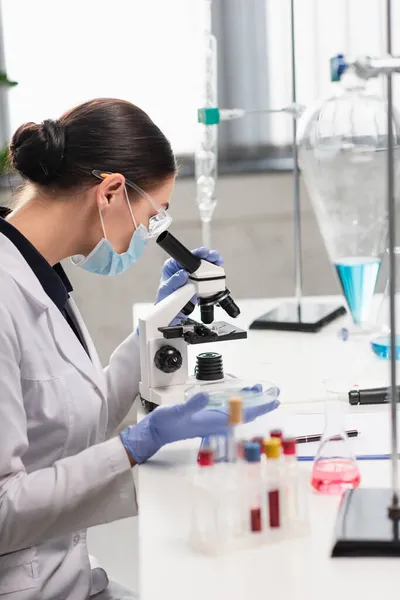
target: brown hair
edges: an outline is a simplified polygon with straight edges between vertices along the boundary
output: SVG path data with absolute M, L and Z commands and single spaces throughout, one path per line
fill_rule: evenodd
M 159 128 L 155 125 L 144 111 L 132 104 L 123 100 L 103 98 L 84 103 L 67 112 L 58 120 L 45 120 L 42 124 L 27 123 L 19 127 L 13 136 L 10 145 L 10 163 L 24 178 L 40 186 L 66 191 L 94 184 L 95 180 L 91 172 L 95 169 L 116 173 L 120 173 L 146 191 L 153 189 L 175 174 L 176 165 L 171 145 Z

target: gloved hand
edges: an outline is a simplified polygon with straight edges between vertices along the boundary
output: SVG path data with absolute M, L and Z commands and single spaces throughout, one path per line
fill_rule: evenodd
M 168 296 L 187 283 L 190 274 L 174 259 L 170 258 L 163 264 L 162 273 L 160 284 L 156 298 L 156 304 L 162 301 Z M 217 265 L 223 265 L 223 259 L 217 251 L 202 247 L 191 252 L 201 258 Z M 183 313 L 179 313 L 170 325 L 175 325 L 180 323 L 183 319 L 187 318 Z M 197 304 L 197 298 L 195 297 L 191 300 L 193 304 Z
M 157 452 L 163 445 L 180 440 L 217 435 L 227 435 L 228 419 L 228 414 L 226 410 L 204 410 L 208 403 L 208 394 L 198 393 L 190 398 L 186 403 L 170 406 L 158 407 L 137 424 L 127 428 L 120 433 L 122 441 L 127 451 L 138 464 L 143 463 Z M 278 399 L 258 406 L 246 407 L 243 412 L 243 422 L 247 423 L 277 408 L 280 403 Z

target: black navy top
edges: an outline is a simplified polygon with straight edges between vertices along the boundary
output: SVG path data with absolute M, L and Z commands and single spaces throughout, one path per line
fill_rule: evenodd
M 22 255 L 36 276 L 43 288 L 45 292 L 58 308 L 87 352 L 87 349 L 82 338 L 66 308 L 69 295 L 73 290 L 72 286 L 65 272 L 60 263 L 55 264 L 53 268 L 21 232 L 4 219 L 11 210 L 4 207 L 0 207 L 0 233 L 4 234 L 14 245 Z

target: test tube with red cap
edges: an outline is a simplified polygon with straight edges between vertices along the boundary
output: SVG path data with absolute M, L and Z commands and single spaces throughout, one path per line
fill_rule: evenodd
M 300 492 L 299 487 L 299 473 L 296 452 L 296 438 L 285 438 L 282 440 L 283 458 L 283 478 L 285 486 L 285 520 L 289 522 L 296 521 L 299 517 L 299 513 L 300 509 L 299 504 L 299 496 Z
M 192 539 L 195 545 L 202 547 L 211 547 L 217 542 L 219 534 L 218 523 L 218 503 L 215 486 L 214 467 L 215 462 L 213 448 L 205 446 L 200 449 L 197 456 L 197 461 L 198 467 L 195 479 L 195 486 L 196 492 L 193 501 L 192 509 L 193 513 L 192 522 Z

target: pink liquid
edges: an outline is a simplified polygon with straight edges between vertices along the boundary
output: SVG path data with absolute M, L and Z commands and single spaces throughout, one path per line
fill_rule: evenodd
M 311 480 L 311 484 L 314 489 L 320 493 L 332 495 L 340 494 L 348 490 L 359 486 L 360 482 L 360 473 L 357 467 L 353 461 L 345 459 L 329 459 L 325 460 L 320 460 L 314 464 Z

